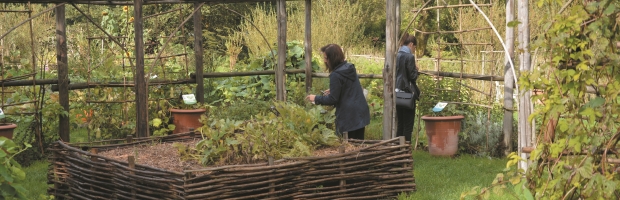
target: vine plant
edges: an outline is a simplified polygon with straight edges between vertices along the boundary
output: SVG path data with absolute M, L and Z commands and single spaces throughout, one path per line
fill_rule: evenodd
M 542 118 L 542 128 L 537 133 L 536 149 L 530 153 L 530 166 L 525 174 L 526 179 L 505 183 L 515 185 L 522 184 L 533 193 L 535 199 L 620 199 L 620 178 L 618 164 L 609 163 L 619 158 L 620 126 L 620 95 L 620 56 L 615 42 L 619 41 L 620 2 L 612 0 L 574 2 L 564 13 L 550 17 L 545 26 L 548 30 L 536 40 L 533 46 L 543 50 L 546 54 L 539 70 L 521 75 L 519 82 L 526 89 L 543 88 L 546 94 L 543 98 L 537 97 L 533 99 L 543 102 L 542 108 L 533 113 L 529 119 Z M 548 6 L 559 2 L 552 0 L 538 0 L 538 6 Z

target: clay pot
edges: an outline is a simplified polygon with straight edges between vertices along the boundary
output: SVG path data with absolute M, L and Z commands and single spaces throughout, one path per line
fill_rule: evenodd
M 9 139 L 12 139 L 13 137 L 14 129 L 18 126 L 15 124 L 0 124 L 0 136 L 3 136 Z
M 171 113 L 175 127 L 173 134 L 181 133 L 185 133 L 190 131 L 190 129 L 196 129 L 204 125 L 199 122 L 200 117 L 206 112 L 206 109 L 168 109 Z
M 425 129 L 428 140 L 428 145 L 429 153 L 434 156 L 453 156 L 458 150 L 458 135 L 461 129 L 461 121 L 465 116 L 446 116 L 442 117 L 428 116 L 424 116 L 421 118 L 425 123 Z

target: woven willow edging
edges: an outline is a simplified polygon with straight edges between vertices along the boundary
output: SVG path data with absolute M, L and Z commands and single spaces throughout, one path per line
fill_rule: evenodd
M 416 190 L 411 153 L 411 145 L 404 143 L 404 139 L 399 138 L 375 141 L 367 140 L 348 140 L 352 144 L 361 146 L 359 150 L 318 157 L 289 158 L 257 164 L 233 165 L 175 172 L 168 171 L 134 163 L 131 156 L 127 162 L 99 156 L 93 149 L 103 151 L 108 148 L 126 146 L 152 142 L 156 139 L 160 142 L 176 141 L 196 137 L 188 134 L 176 134 L 176 135 L 136 141 L 129 140 L 124 144 L 110 144 L 95 146 L 81 145 L 77 147 L 57 141 L 50 149 L 53 154 L 50 158 L 52 164 L 48 176 L 48 182 L 53 185 L 48 192 L 60 199 L 213 199 L 377 199 L 394 198 L 400 193 Z M 91 148 L 91 152 L 81 150 Z

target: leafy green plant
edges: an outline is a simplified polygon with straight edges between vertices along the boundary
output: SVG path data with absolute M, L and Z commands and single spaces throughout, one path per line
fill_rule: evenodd
M 0 193 L 3 198 L 10 198 L 27 199 L 26 196 L 28 190 L 22 186 L 22 184 L 26 178 L 26 175 L 22 169 L 21 165 L 14 160 L 13 157 L 18 154 L 22 152 L 27 148 L 31 148 L 31 144 L 25 144 L 26 148 L 22 149 L 11 140 L 4 137 L 0 137 Z
M 203 140 L 196 144 L 195 150 L 199 155 L 201 163 L 206 164 L 218 163 L 219 164 L 235 162 L 251 162 L 257 160 L 264 160 L 271 156 L 275 158 L 303 156 L 309 156 L 314 149 L 324 146 L 332 146 L 340 143 L 333 129 L 328 128 L 329 124 L 333 124 L 335 119 L 334 111 L 328 112 L 318 105 L 309 110 L 292 103 L 275 102 L 273 112 L 259 114 L 254 116 L 249 120 L 243 121 L 224 119 L 203 119 L 206 125 L 198 129 L 203 135 Z

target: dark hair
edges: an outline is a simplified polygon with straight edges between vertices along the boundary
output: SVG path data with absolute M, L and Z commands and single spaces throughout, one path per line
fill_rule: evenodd
M 321 51 L 324 55 L 327 60 L 325 64 L 329 72 L 332 72 L 334 69 L 336 67 L 345 61 L 345 57 L 341 47 L 339 45 L 333 44 L 329 44 L 320 48 Z
M 413 43 L 413 45 L 417 45 L 417 41 L 414 35 L 409 35 L 409 33 L 404 33 L 404 34 L 400 41 L 401 42 L 400 46 L 407 45 L 411 43 Z

